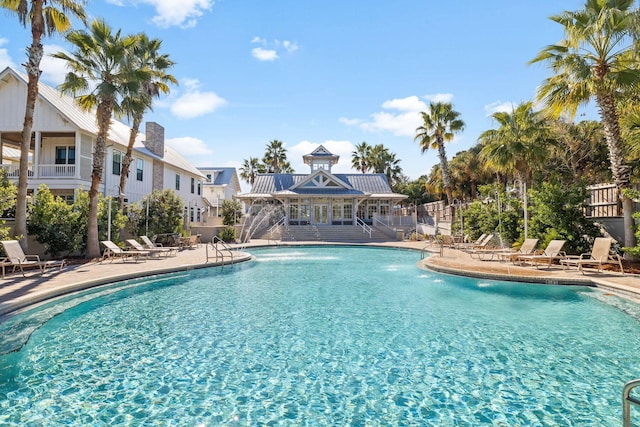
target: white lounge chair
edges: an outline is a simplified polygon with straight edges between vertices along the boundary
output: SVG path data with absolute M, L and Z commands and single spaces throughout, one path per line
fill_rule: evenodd
M 2 271 L 2 278 L 5 278 L 5 271 L 6 267 L 13 267 L 12 272 L 19 268 L 23 276 L 26 277 L 24 273 L 25 268 L 40 268 L 40 274 L 44 274 L 47 268 L 52 267 L 59 267 L 59 272 L 66 264 L 66 260 L 40 260 L 39 255 L 25 255 L 20 244 L 17 240 L 5 240 L 0 242 L 2 244 L 4 251 L 7 256 L 1 263 Z
M 520 255 L 529 255 L 533 254 L 538 243 L 538 239 L 531 238 L 524 240 L 518 251 L 509 251 L 499 252 L 495 254 L 500 260 L 511 261 L 516 261 Z
M 129 250 L 125 250 L 121 248 L 111 241 L 110 240 L 100 241 L 105 247 L 102 258 L 101 257 L 101 262 L 107 259 L 110 259 L 112 263 L 114 259 L 119 258 L 125 263 L 127 259 L 132 258 L 137 262 L 141 257 L 146 257 L 150 256 L 151 252 L 149 251 Z
M 144 235 L 140 236 L 144 249 L 152 250 L 155 248 L 162 248 L 168 251 L 168 256 L 174 255 L 173 256 L 177 255 L 177 252 L 180 248 L 176 246 L 164 246 L 161 244 L 152 242 L 148 236 Z
M 165 255 L 167 258 L 173 249 L 161 247 L 145 248 L 144 246 L 134 239 L 129 239 L 125 241 L 127 245 L 135 250 L 142 252 L 147 251 L 152 255 Z
M 612 238 L 595 238 L 591 253 L 583 253 L 579 256 L 570 256 L 559 261 L 564 266 L 562 267 L 576 266 L 581 273 L 584 274 L 583 265 L 596 265 L 598 272 L 600 272 L 603 264 L 618 264 L 623 275 L 624 273 L 621 257 L 617 254 L 613 255 L 610 253 L 612 241 Z
M 567 240 L 551 240 L 542 253 L 527 255 L 520 255 L 516 258 L 520 264 L 525 263 L 529 263 L 533 264 L 537 267 L 540 264 L 545 264 L 549 267 L 554 260 L 560 260 L 566 258 L 566 254 L 561 251 Z

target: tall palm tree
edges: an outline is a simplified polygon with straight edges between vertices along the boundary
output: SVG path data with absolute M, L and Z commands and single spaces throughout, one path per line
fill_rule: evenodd
M 287 151 L 282 141 L 276 140 L 272 140 L 267 145 L 263 159 L 263 163 L 268 167 L 268 173 L 272 173 L 277 174 L 291 169 L 291 167 L 287 160 Z
M 96 110 L 96 116 L 98 131 L 95 142 L 91 179 L 91 186 L 89 190 L 89 207 L 87 231 L 87 257 L 92 258 L 100 256 L 100 249 L 98 237 L 98 200 L 100 183 L 103 171 L 106 151 L 106 144 L 113 114 L 122 115 L 121 104 L 122 98 L 128 93 L 137 89 L 145 74 L 142 70 L 130 69 L 130 56 L 138 39 L 136 36 L 122 36 L 120 30 L 114 33 L 106 22 L 98 19 L 91 22 L 88 30 L 76 30 L 67 34 L 66 39 L 75 48 L 75 52 L 68 54 L 61 52 L 56 53 L 54 57 L 65 60 L 70 71 L 60 86 L 61 91 L 75 97 L 80 107 L 88 111 Z
M 364 175 L 369 169 L 369 162 L 371 147 L 368 143 L 363 141 L 359 144 L 357 144 L 354 151 L 352 151 L 352 168 L 361 171 Z
M 266 167 L 262 164 L 258 158 L 254 157 L 250 157 L 248 160 L 244 158 L 243 165 L 240 169 L 240 177 L 251 185 L 253 185 L 257 174 L 266 172 Z
M 31 141 L 34 114 L 38 93 L 38 85 L 41 72 L 39 68 L 43 54 L 42 39 L 44 35 L 50 36 L 56 33 L 63 33 L 71 28 L 70 16 L 77 18 L 86 23 L 84 7 L 86 0 L 0 0 L 0 6 L 16 14 L 24 28 L 29 21 L 31 25 L 32 42 L 27 50 L 28 58 L 25 66 L 28 76 L 26 105 L 21 139 L 18 183 L 16 205 L 15 224 L 13 235 L 19 238 L 23 250 L 27 250 L 27 235 L 26 218 L 28 174 L 28 159 Z
M 640 69 L 637 62 L 628 59 L 635 58 L 640 27 L 638 23 L 638 9 L 634 8 L 635 0 L 587 0 L 583 9 L 575 11 L 567 11 L 549 18 L 564 27 L 564 39 L 543 49 L 530 63 L 547 62 L 553 73 L 538 89 L 538 98 L 544 101 L 550 111 L 557 116 L 567 112 L 573 118 L 578 107 L 595 98 L 604 128 L 613 179 L 618 188 L 623 207 L 625 247 L 635 246 L 636 242 L 633 227 L 633 203 L 624 190 L 630 187 L 630 167 L 625 161 L 623 140 L 621 135 L 618 110 L 616 106 L 616 94 L 640 85 Z
M 522 182 L 530 182 L 532 170 L 537 167 L 543 167 L 548 152 L 549 136 L 548 128 L 540 113 L 533 110 L 532 102 L 522 102 L 511 112 L 496 112 L 492 116 L 499 124 L 498 129 L 487 130 L 480 135 L 479 140 L 482 146 L 479 156 L 486 162 L 487 166 L 498 172 L 509 175 L 518 179 Z
M 122 169 L 120 175 L 118 202 L 118 209 L 122 210 L 124 203 L 124 191 L 132 158 L 132 153 L 136 138 L 145 113 L 152 109 L 153 99 L 161 94 L 169 93 L 169 83 L 177 84 L 175 77 L 167 72 L 175 63 L 171 60 L 167 54 L 160 54 L 161 41 L 157 39 L 149 39 L 145 33 L 137 35 L 138 39 L 131 56 L 132 62 L 131 66 L 138 69 L 141 79 L 140 84 L 135 86 L 137 90 L 128 93 L 122 102 L 123 111 L 131 118 L 132 124 L 127 149 L 122 164 Z
M 416 129 L 416 135 L 413 140 L 418 140 L 423 153 L 430 148 L 434 148 L 438 150 L 443 185 L 447 196 L 447 201 L 450 206 L 453 202 L 453 198 L 446 154 L 444 143 L 453 140 L 454 134 L 461 132 L 466 124 L 459 118 L 460 114 L 454 110 L 451 103 L 435 102 L 431 102 L 429 106 L 429 111 L 420 113 L 423 123 L 421 126 Z

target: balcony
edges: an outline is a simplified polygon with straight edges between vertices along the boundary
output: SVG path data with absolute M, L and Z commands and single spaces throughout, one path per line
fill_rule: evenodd
M 38 178 L 71 178 L 75 177 L 76 165 L 60 164 L 51 164 L 47 165 L 38 165 Z M 8 178 L 18 178 L 19 174 L 19 164 L 0 164 L 0 169 L 5 170 Z M 34 177 L 34 165 L 30 164 L 28 167 L 28 177 Z

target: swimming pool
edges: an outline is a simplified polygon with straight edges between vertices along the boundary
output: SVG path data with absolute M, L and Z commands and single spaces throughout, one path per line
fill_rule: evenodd
M 257 261 L 234 266 L 176 274 L 109 291 L 68 308 L 39 327 L 20 351 L 0 356 L 0 425 L 296 425 L 569 426 L 619 425 L 622 385 L 640 374 L 637 352 L 640 342 L 640 330 L 635 305 L 590 289 L 489 281 L 442 275 L 417 269 L 417 252 L 372 248 L 330 247 L 298 247 L 273 250 L 253 250 Z

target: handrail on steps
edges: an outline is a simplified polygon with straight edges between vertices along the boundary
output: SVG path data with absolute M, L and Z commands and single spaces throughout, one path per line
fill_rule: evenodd
M 368 233 L 369 237 L 370 238 L 371 238 L 372 232 L 372 228 L 365 223 L 361 218 L 357 217 L 356 216 L 356 221 L 357 225 L 361 227 L 363 229 L 363 233 Z
M 214 236 L 210 244 L 210 245 L 215 252 L 215 259 L 217 260 L 219 256 L 222 260 L 222 266 L 226 265 L 225 264 L 225 256 L 223 252 L 217 247 L 217 243 L 221 243 L 224 249 L 228 252 L 231 259 L 231 263 L 233 263 L 233 251 L 231 247 L 225 242 L 217 236 Z M 209 245 L 206 245 L 206 257 L 207 263 L 209 260 Z
M 623 427 L 630 427 L 631 417 L 630 402 L 640 407 L 640 399 L 630 396 L 631 392 L 635 387 L 640 386 L 640 379 L 636 379 L 625 383 L 623 390 Z

